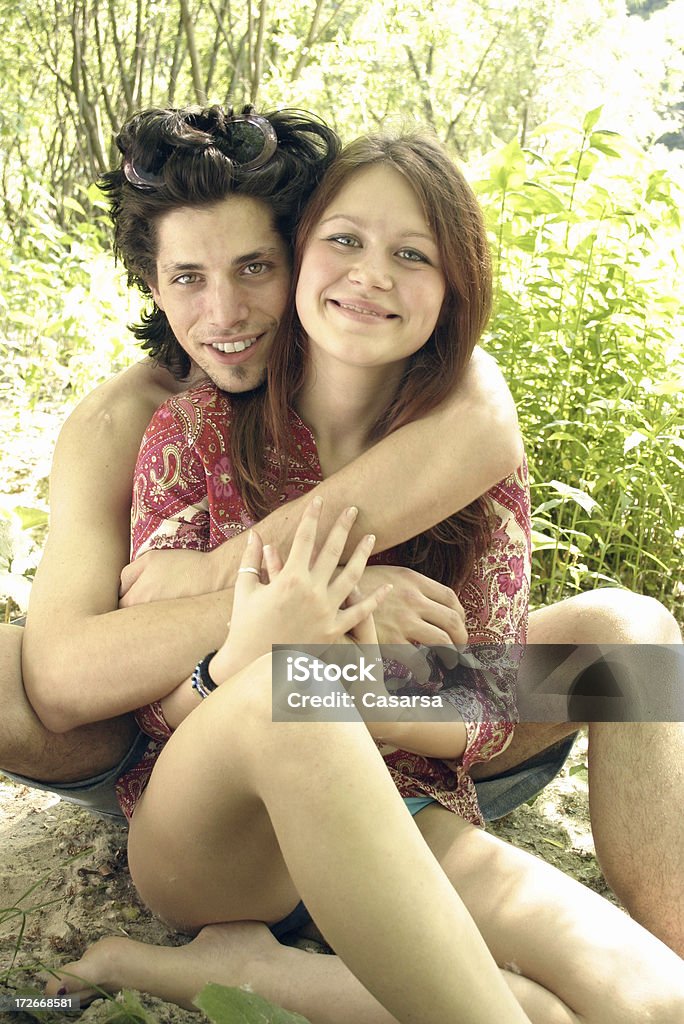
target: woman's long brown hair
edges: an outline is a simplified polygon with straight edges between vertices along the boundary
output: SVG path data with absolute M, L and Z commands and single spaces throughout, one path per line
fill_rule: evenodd
M 438 246 L 445 283 L 445 296 L 436 327 L 424 346 L 410 357 L 396 393 L 373 427 L 368 442 L 373 443 L 405 424 L 427 414 L 451 394 L 460 381 L 490 315 L 492 288 L 491 260 L 482 213 L 475 196 L 462 175 L 436 140 L 421 133 L 397 137 L 367 136 L 349 145 L 332 164 L 308 205 L 297 229 L 292 280 L 296 283 L 306 245 L 321 216 L 351 177 L 370 165 L 385 164 L 402 174 L 417 194 Z M 304 382 L 308 341 L 294 308 L 294 282 L 288 307 L 279 328 L 269 360 L 267 388 L 258 397 L 235 396 L 231 443 L 235 479 L 252 514 L 259 518 L 272 510 L 272 485 L 265 489 L 265 444 L 269 440 L 280 455 L 283 485 L 291 446 L 289 413 Z M 489 543 L 491 533 L 489 504 L 483 496 L 444 521 L 400 546 L 398 561 L 453 587 L 462 581 Z M 440 437 L 436 443 L 448 443 L 448 438 Z

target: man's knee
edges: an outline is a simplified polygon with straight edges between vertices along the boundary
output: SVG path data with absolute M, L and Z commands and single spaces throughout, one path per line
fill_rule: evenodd
M 673 615 L 656 599 L 618 588 L 602 588 L 579 595 L 567 602 L 568 615 L 572 615 L 572 638 L 575 643 L 618 644 L 624 643 L 673 644 L 681 643 L 681 633 Z
M 82 727 L 67 733 L 54 734 L 45 729 L 35 716 L 17 714 L 14 719 L 15 727 L 9 730 L 6 719 L 0 727 L 0 768 L 23 778 L 44 783 L 63 783 L 78 782 L 100 774 L 116 766 L 128 752 L 139 731 L 132 714 Z

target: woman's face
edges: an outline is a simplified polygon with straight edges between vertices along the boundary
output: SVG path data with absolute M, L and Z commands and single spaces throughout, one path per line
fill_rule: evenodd
M 406 179 L 392 167 L 379 163 L 358 171 L 349 180 L 315 224 L 306 245 L 296 291 L 296 304 L 301 323 L 311 342 L 311 356 L 315 363 L 326 356 L 349 365 L 376 367 L 404 361 L 426 343 L 437 323 L 446 290 L 437 244 L 416 194 Z

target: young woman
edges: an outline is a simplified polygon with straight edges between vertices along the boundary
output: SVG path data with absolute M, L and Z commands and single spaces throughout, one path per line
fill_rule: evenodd
M 133 986 L 189 1006 L 203 983 L 243 984 L 316 1022 L 423 1022 L 577 1024 L 676 1023 L 684 1012 L 682 960 L 608 903 L 558 872 L 481 832 L 465 766 L 502 751 L 511 730 L 506 721 L 366 726 L 362 721 L 272 721 L 270 644 L 341 641 L 351 629 L 362 642 L 373 640 L 372 612 L 384 593 L 357 600 L 354 589 L 373 544 L 365 537 L 341 573 L 335 571 L 356 511 L 348 509 L 317 548 L 318 503 L 305 512 L 286 563 L 253 532 L 244 554 L 228 639 L 188 681 L 143 715 L 154 718 L 163 749 L 150 747 L 149 776 L 122 780 L 122 797 L 131 817 L 129 859 L 133 880 L 152 911 L 197 938 L 180 949 L 149 948 L 125 939 L 103 939 L 53 984 L 75 991 L 81 979 L 109 988 Z M 300 228 L 296 259 L 298 320 L 280 338 L 269 385 L 268 425 L 258 445 L 244 450 L 255 425 L 250 409 L 234 406 L 206 386 L 170 402 L 158 415 L 141 453 L 136 481 L 134 531 L 138 548 L 174 541 L 205 547 L 249 524 L 262 506 L 304 491 L 382 436 L 440 400 L 441 389 L 463 369 L 489 313 L 489 271 L 484 230 L 474 197 L 439 147 L 429 139 L 409 138 L 389 142 L 363 140 L 349 147 L 329 171 Z M 468 641 L 523 639 L 526 613 L 526 507 L 523 470 L 460 515 L 387 557 L 401 558 L 459 587 Z M 338 956 L 316 957 L 279 945 L 265 925 L 282 930 L 301 899 Z M 421 796 L 423 803 L 412 818 L 402 797 Z M 284 403 L 294 394 L 294 413 Z

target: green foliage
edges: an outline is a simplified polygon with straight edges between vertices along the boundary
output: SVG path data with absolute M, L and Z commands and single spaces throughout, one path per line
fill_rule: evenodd
M 33 404 L 56 394 L 73 391 L 79 394 L 129 362 L 134 352 L 125 324 L 135 308 L 120 275 L 114 270 L 109 252 L 109 231 L 97 190 L 92 188 L 86 197 L 92 211 L 86 219 L 84 209 L 74 201 L 70 207 L 75 214 L 67 228 L 60 227 L 50 214 L 54 199 L 44 189 L 38 189 L 38 201 L 24 212 L 20 239 L 0 235 L 0 270 L 6 282 L 0 304 L 0 353 L 6 373 L 1 388 L 10 391 L 19 385 L 30 394 Z
M 516 141 L 496 153 L 477 188 L 488 213 L 497 266 L 497 301 L 488 346 L 499 358 L 515 396 L 528 446 L 534 497 L 534 601 L 547 604 L 578 590 L 613 582 L 659 598 L 681 614 L 684 597 L 679 582 L 684 504 L 684 441 L 681 412 L 684 372 L 681 268 L 680 193 L 672 181 L 612 131 L 598 130 L 600 108 L 587 114 L 580 133 L 554 127 L 536 132 L 535 149 L 522 150 Z
M 16 496 L 4 495 L 0 494 L 0 594 L 9 599 L 7 606 L 7 616 L 9 620 L 13 606 L 22 612 L 27 610 L 31 583 L 40 558 L 41 545 L 36 536 L 37 532 L 42 540 L 48 520 L 47 509 L 28 508 L 19 504 Z
M 46 187 L 59 201 L 60 212 L 82 183 L 94 181 L 116 156 L 113 139 L 121 124 L 141 107 L 212 102 L 304 107 L 325 115 L 346 137 L 373 129 L 388 118 L 415 117 L 434 128 L 464 159 L 489 149 L 500 139 L 522 138 L 557 108 L 577 117 L 599 91 L 608 92 L 623 121 L 634 125 L 637 106 L 640 139 L 659 138 L 670 126 L 682 89 L 681 35 L 661 26 L 676 22 L 676 9 L 657 12 L 634 33 L 624 6 L 611 0 L 375 0 L 286 0 L 270 5 L 260 0 L 194 0 L 83 0 L 45 5 L 36 0 L 0 0 L 4 55 L 0 55 L 0 160 L 6 220 L 13 224 L 19 210 L 32 206 L 35 185 Z
M 196 1006 L 204 1012 L 213 1024 L 307 1024 L 306 1020 L 301 1016 L 278 1007 L 256 994 L 240 988 L 230 988 L 215 984 L 208 984 L 200 993 L 194 1001 Z

